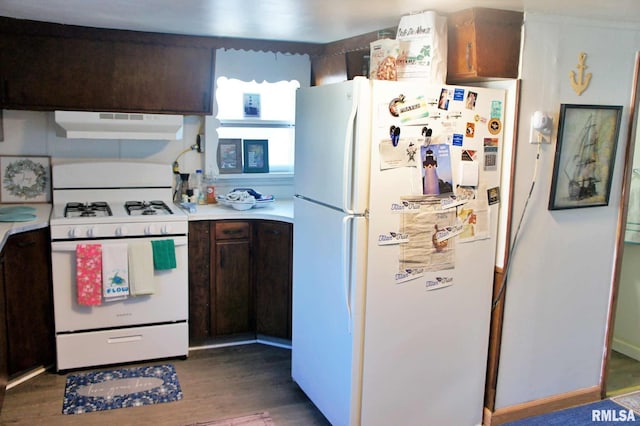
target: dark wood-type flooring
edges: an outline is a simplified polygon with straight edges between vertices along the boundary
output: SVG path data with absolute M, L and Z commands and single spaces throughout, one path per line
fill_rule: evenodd
M 191 351 L 187 360 L 176 359 L 139 363 L 119 367 L 172 363 L 175 367 L 183 394 L 183 399 L 175 402 L 72 415 L 61 415 L 66 375 L 48 371 L 7 391 L 0 416 L 0 425 L 152 425 L 187 425 L 224 418 L 246 415 L 262 411 L 268 411 L 276 426 L 291 425 L 330 425 L 323 416 L 291 379 L 291 353 L 289 349 L 260 344 L 249 344 L 219 348 Z M 84 371 L 109 369 L 102 367 Z
M 607 394 L 615 394 L 621 390 L 630 390 L 637 386 L 640 390 L 640 362 L 632 358 L 618 352 L 612 350 L 608 366 L 607 390 Z

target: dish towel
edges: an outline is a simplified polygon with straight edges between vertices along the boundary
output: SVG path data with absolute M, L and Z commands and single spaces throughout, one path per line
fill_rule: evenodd
M 152 247 L 150 243 L 141 241 L 130 243 L 128 247 L 128 257 L 129 277 L 130 295 L 135 296 L 152 294 L 155 292 L 154 273 L 154 269 Z
M 102 246 L 99 244 L 78 244 L 76 247 L 76 276 L 77 302 L 79 305 L 90 306 L 102 305 Z
M 120 244 L 110 244 L 102 246 L 102 258 L 103 296 L 106 301 L 122 300 L 128 296 L 129 292 L 128 257 L 128 246 L 125 242 Z
M 164 270 L 176 268 L 176 261 L 174 240 L 169 239 L 167 240 L 153 240 L 152 243 L 153 258 L 154 268 L 157 270 Z

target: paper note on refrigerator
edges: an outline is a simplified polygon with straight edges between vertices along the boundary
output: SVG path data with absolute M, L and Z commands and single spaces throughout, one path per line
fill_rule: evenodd
M 456 226 L 456 214 L 454 209 L 442 210 L 440 206 L 440 200 L 436 197 L 402 197 L 406 200 L 421 206 L 420 210 L 415 213 L 406 213 L 401 216 L 401 232 L 409 236 L 409 242 L 400 246 L 400 255 L 399 270 L 404 271 L 422 268 L 426 271 L 436 271 L 454 268 L 455 256 L 455 248 L 454 239 L 446 239 L 442 240 L 438 238 L 439 232 L 446 228 Z
M 473 161 L 461 161 L 459 167 L 459 178 L 458 185 L 463 186 L 470 187 L 474 187 L 478 185 L 479 173 L 479 167 L 477 162 Z
M 419 146 L 416 138 L 400 138 L 394 147 L 393 143 L 390 138 L 379 142 L 380 160 L 380 170 L 385 170 L 402 167 L 418 167 L 419 156 L 418 152 Z

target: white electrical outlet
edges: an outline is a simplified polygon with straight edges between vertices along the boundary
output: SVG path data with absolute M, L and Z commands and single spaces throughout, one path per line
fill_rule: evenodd
M 551 116 L 547 115 L 540 111 L 536 111 L 531 118 L 530 137 L 529 139 L 531 144 L 547 143 L 551 143 L 551 136 L 553 129 L 553 120 Z

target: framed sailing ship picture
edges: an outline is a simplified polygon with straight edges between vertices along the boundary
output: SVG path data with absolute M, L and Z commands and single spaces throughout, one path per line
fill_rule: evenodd
M 549 210 L 555 210 L 608 205 L 614 164 L 622 111 L 622 106 L 561 104 L 559 123 L 549 206 Z

